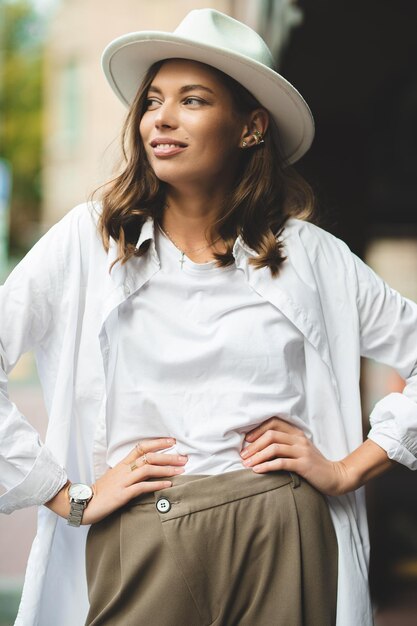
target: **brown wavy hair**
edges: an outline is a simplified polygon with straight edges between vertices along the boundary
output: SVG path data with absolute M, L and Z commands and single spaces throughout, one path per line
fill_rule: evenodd
M 285 163 L 280 154 L 279 130 L 271 117 L 263 144 L 241 151 L 242 155 L 235 181 L 211 229 L 225 241 L 226 251 L 222 253 L 212 253 L 218 266 L 223 267 L 233 264 L 234 260 L 232 251 L 236 237 L 240 235 L 248 246 L 258 254 L 248 261 L 257 268 L 269 267 L 273 276 L 277 275 L 284 259 L 284 244 L 280 239 L 289 216 L 314 222 L 315 212 L 314 194 L 309 184 L 292 168 Z M 98 225 L 105 249 L 108 250 L 110 236 L 118 243 L 118 260 L 125 264 L 132 255 L 141 257 L 149 249 L 149 240 L 136 249 L 136 245 L 143 224 L 150 217 L 161 221 L 166 201 L 166 185 L 156 177 L 149 163 L 139 131 L 139 122 L 146 111 L 148 89 L 163 63 L 161 60 L 150 67 L 139 89 L 127 115 L 122 132 L 122 147 L 123 161 L 121 173 L 103 187 L 101 212 Z M 246 114 L 263 106 L 239 83 L 216 68 L 212 68 L 230 91 L 236 112 L 240 114 Z

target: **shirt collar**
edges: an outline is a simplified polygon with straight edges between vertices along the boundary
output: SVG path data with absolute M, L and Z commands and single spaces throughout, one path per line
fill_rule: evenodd
M 141 230 L 140 234 L 135 247 L 139 249 L 140 247 L 145 241 L 150 240 L 155 241 L 155 223 L 153 217 L 148 217 L 144 223 Z M 232 252 L 235 259 L 237 260 L 240 255 L 243 254 L 247 256 L 256 256 L 256 252 L 252 249 L 244 242 L 244 241 L 240 234 L 236 239 L 233 248 Z
M 150 239 L 154 241 L 155 239 L 155 226 L 154 221 L 152 217 L 148 217 L 142 226 L 140 234 L 135 247 L 139 249 L 142 243 Z

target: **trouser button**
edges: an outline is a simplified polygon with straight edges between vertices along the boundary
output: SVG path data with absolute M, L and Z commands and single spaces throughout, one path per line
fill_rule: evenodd
M 171 508 L 171 504 L 167 498 L 162 497 L 157 500 L 156 505 L 158 512 L 163 513 L 167 513 Z

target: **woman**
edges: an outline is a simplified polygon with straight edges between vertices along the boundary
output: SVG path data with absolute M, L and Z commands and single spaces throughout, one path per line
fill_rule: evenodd
M 104 52 L 103 65 L 112 88 L 131 107 L 124 130 L 126 166 L 104 191 L 101 205 L 76 207 L 38 243 L 7 281 L 1 297 L 2 367 L 8 373 L 22 351 L 35 346 L 50 419 L 45 445 L 4 394 L 1 451 L 7 491 L 0 499 L 3 512 L 39 503 L 39 529 L 29 560 L 26 584 L 16 624 L 188 624 L 196 625 L 368 625 L 372 623 L 367 586 L 368 544 L 362 485 L 397 462 L 416 468 L 416 373 L 417 305 L 391 290 L 339 240 L 303 219 L 312 215 L 311 191 L 288 167 L 308 149 L 314 132 L 310 111 L 297 91 L 271 69 L 272 60 L 264 43 L 251 29 L 213 10 L 190 12 L 175 33 L 133 33 L 113 41 Z M 359 378 L 360 354 L 392 364 L 407 381 L 404 394 L 390 394 L 374 407 L 368 439 L 362 444 Z

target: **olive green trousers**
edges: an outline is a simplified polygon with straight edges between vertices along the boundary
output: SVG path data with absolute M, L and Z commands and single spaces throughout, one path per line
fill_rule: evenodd
M 325 497 L 296 475 L 281 471 L 258 476 L 249 468 L 214 476 L 181 475 L 173 478 L 173 487 L 136 498 L 106 518 L 90 527 L 87 537 L 86 564 L 90 608 L 85 626 L 330 626 L 335 624 L 337 584 L 337 544 Z

